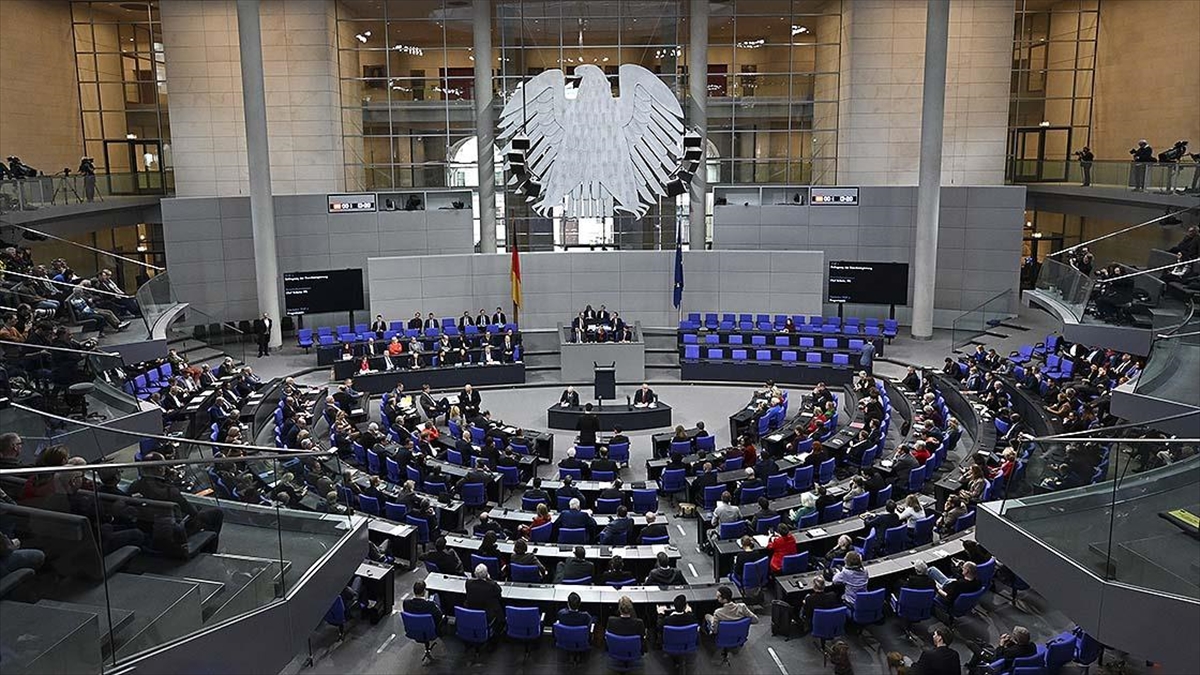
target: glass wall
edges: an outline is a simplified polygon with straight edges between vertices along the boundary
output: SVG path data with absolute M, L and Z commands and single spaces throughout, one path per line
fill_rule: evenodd
M 352 189 L 383 190 L 399 187 L 474 187 L 479 150 L 475 146 L 473 20 L 471 4 L 439 0 L 409 1 L 342 0 L 338 5 L 338 44 L 347 185 Z M 832 182 L 835 174 L 838 77 L 840 54 L 841 0 L 732 0 L 711 3 L 709 29 L 707 174 L 710 183 L 789 183 Z M 522 82 L 548 69 L 572 70 L 585 62 L 605 69 L 616 90 L 619 65 L 635 63 L 657 74 L 684 105 L 688 90 L 687 41 L 689 30 L 687 3 L 676 0 L 630 0 L 595 2 L 511 0 L 493 3 L 492 31 L 494 80 L 493 125 L 503 105 Z M 643 218 L 544 218 L 531 211 L 523 198 L 505 190 L 503 168 L 497 160 L 497 220 L 500 245 L 516 240 L 527 251 L 603 244 L 627 248 L 671 247 L 689 209 L 687 196 L 655 205 Z
M 157 0 L 149 2 L 97 2 L 74 0 L 72 5 L 74 44 L 85 150 L 101 173 L 123 176 L 119 184 L 111 186 L 114 193 L 161 193 L 170 183 L 170 136 L 167 100 L 165 55 Z
M 1068 179 L 1067 168 L 1073 153 L 1090 143 L 1095 59 L 1100 0 L 1016 0 L 1010 107 L 1009 179 L 1015 181 L 1064 181 Z

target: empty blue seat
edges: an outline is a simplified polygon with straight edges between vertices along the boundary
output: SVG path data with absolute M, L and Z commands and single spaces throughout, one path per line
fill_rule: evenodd
M 811 348 L 815 347 L 815 339 L 811 337 L 800 337 L 799 340 L 799 347 L 804 348 Z
M 743 349 L 731 349 L 731 359 L 735 361 L 745 361 L 747 358 L 747 350 Z
M 698 345 L 686 345 L 684 349 L 684 360 L 699 360 L 700 356 L 700 349 Z
M 805 362 L 811 364 L 819 364 L 822 362 L 821 353 L 819 352 L 805 352 Z
M 488 642 L 491 638 L 491 625 L 488 620 L 486 612 L 482 610 L 472 610 L 457 605 L 454 609 L 454 615 L 456 622 L 456 634 L 458 638 L 469 645 L 474 645 L 477 649 Z
M 711 348 L 707 350 L 707 359 L 719 360 L 723 358 L 723 350 L 719 348 Z
M 683 335 L 683 344 L 698 344 L 697 335 L 688 333 Z
M 780 575 L 789 575 L 802 573 L 808 571 L 809 567 L 809 551 L 803 551 L 795 554 L 787 555 L 783 557 Z
M 762 335 L 753 335 L 751 338 L 751 344 L 754 346 L 766 346 L 766 336 Z
M 623 672 L 639 668 L 642 660 L 642 636 L 638 635 L 626 636 L 605 632 L 605 642 L 612 669 L 619 672 Z
M 774 342 L 775 346 L 785 347 L 790 345 L 790 338 L 787 336 L 776 336 Z
M 769 350 L 761 349 L 756 351 L 756 361 L 771 361 L 771 351 Z
M 832 363 L 835 365 L 849 365 L 849 355 L 842 353 L 836 353 L 832 355 Z
M 795 363 L 797 360 L 797 352 L 790 350 L 786 350 L 781 353 L 781 361 L 786 362 Z

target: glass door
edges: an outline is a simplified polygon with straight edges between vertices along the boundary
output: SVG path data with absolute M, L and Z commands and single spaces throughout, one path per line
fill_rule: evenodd
M 109 169 L 108 182 L 110 193 L 117 195 L 163 194 L 165 182 L 162 164 L 162 141 L 155 139 L 146 140 L 136 139 L 125 140 L 105 140 L 104 145 L 106 165 Z
M 1013 128 L 1010 135 L 1010 155 L 1013 159 L 1011 170 L 1012 182 L 1063 182 L 1067 180 L 1070 162 L 1071 142 L 1071 127 L 1043 127 Z

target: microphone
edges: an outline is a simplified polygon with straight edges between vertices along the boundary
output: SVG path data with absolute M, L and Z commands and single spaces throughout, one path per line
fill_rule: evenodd
M 632 407 L 631 398 L 628 394 L 627 397 L 627 409 L 631 409 Z

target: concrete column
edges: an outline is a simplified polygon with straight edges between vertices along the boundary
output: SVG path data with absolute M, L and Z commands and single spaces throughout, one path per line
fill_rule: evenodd
M 259 311 L 272 318 L 271 347 L 282 346 L 279 299 L 279 282 L 265 98 L 259 0 L 237 0 L 238 32 L 250 193 L 250 205 Z
M 496 253 L 496 227 L 495 214 L 496 204 L 494 166 L 493 162 L 494 130 L 492 108 L 493 91 L 492 82 L 492 71 L 491 0 L 474 0 L 473 35 L 473 49 L 475 57 L 475 78 L 474 97 L 476 108 L 476 127 L 477 131 L 480 235 L 480 253 Z
M 690 5 L 688 71 L 689 75 L 688 122 L 700 135 L 702 151 L 707 148 L 707 120 L 706 111 L 707 89 L 709 0 L 691 0 Z M 691 250 L 704 250 L 706 237 L 706 158 L 702 152 L 701 162 L 692 180 L 690 193 L 689 238 Z
M 927 19 L 925 49 L 916 235 L 914 270 L 914 291 L 911 336 L 918 340 L 932 340 L 939 222 L 940 190 L 947 64 L 947 55 L 950 7 L 949 0 L 927 0 Z

